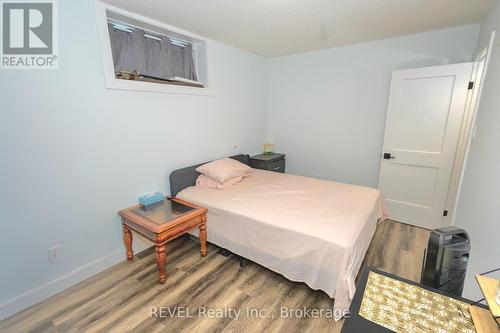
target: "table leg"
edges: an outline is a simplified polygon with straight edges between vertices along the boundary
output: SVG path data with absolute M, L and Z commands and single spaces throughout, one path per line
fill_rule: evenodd
M 126 251 L 127 260 L 131 261 L 133 259 L 134 253 L 133 255 L 132 242 L 133 240 L 131 231 L 124 223 L 123 226 L 123 240 L 125 245 Z
M 156 259 L 157 266 L 159 273 L 159 282 L 160 284 L 164 284 L 166 280 L 166 271 L 165 269 L 167 256 L 166 255 L 166 244 L 162 244 L 162 245 L 157 244 L 156 247 L 156 254 L 157 252 Z
M 204 257 L 205 257 L 207 252 L 206 248 L 207 234 L 206 227 L 206 223 L 203 223 L 199 225 L 199 236 L 201 247 L 201 256 Z

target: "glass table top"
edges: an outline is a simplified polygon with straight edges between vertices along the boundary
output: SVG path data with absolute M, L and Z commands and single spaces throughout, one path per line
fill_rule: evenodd
M 191 207 L 175 201 L 166 198 L 161 202 L 152 205 L 146 206 L 142 206 L 133 210 L 134 213 L 144 217 L 156 224 L 159 225 L 165 224 L 174 219 L 186 213 L 195 209 L 196 208 Z

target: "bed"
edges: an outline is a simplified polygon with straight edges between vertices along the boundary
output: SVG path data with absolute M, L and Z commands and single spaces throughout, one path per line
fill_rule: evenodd
M 208 241 L 283 275 L 293 281 L 304 282 L 312 288 L 322 290 L 335 299 L 334 308 L 336 314 L 348 309 L 355 292 L 355 279 L 375 231 L 377 223 L 385 218 L 383 203 L 379 190 L 371 188 L 255 169 L 239 183 L 221 190 L 193 186 L 199 173 L 194 170 L 197 166 L 194 166 L 174 171 L 170 176 L 171 194 L 208 208 L 207 221 Z M 249 165 L 248 155 L 240 155 L 231 157 Z

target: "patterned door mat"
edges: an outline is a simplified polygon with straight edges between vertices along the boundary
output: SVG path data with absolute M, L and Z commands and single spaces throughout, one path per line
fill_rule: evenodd
M 359 313 L 364 318 L 368 320 L 398 333 L 417 332 L 434 332 L 445 333 L 449 332 L 476 333 L 467 303 L 443 295 L 372 272 L 370 272 L 368 278 Z

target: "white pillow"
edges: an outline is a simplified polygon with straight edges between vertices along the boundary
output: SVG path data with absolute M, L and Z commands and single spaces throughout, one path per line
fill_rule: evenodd
M 223 183 L 228 180 L 237 177 L 242 177 L 246 174 L 251 172 L 252 168 L 245 164 L 230 158 L 225 158 L 223 159 L 217 160 L 207 163 L 196 168 L 196 172 L 197 171 L 221 183 Z

